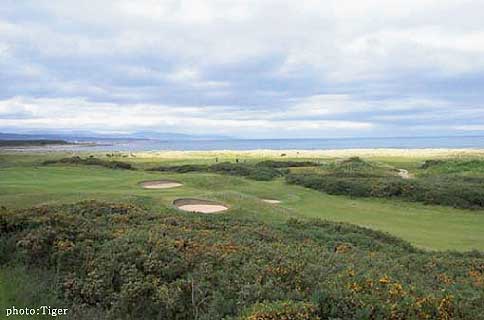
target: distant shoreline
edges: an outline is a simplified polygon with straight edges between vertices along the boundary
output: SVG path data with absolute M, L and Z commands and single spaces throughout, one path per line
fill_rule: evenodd
M 69 143 L 68 141 L 62 140 L 41 139 L 23 140 L 6 140 L 0 139 L 0 147 L 31 147 L 29 146 L 37 147 L 41 146 L 58 145 L 68 145 Z

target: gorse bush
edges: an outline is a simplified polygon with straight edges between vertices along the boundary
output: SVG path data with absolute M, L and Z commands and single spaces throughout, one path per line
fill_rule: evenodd
M 99 309 L 98 319 L 174 319 L 178 320 L 257 319 L 482 319 L 484 315 L 484 256 L 479 253 L 429 253 L 418 250 L 401 240 L 383 233 L 349 225 L 318 220 L 310 221 L 290 220 L 286 225 L 270 226 L 254 220 L 238 219 L 236 215 L 201 215 L 182 213 L 166 208 L 153 213 L 133 205 L 91 202 L 15 211 L 3 210 L 0 215 L 0 245 L 5 263 L 21 263 L 29 268 L 53 273 L 57 293 L 76 308 Z
M 288 301 L 284 301 L 280 302 L 277 302 L 265 304 L 259 304 L 253 307 L 251 311 L 239 320 L 279 320 L 283 319 L 290 320 L 318 320 L 322 319 L 317 314 L 317 309 L 314 305 L 307 303 Z
M 76 156 L 75 157 L 59 159 L 60 160 L 48 160 L 43 162 L 43 165 L 62 164 L 85 165 L 89 165 L 100 166 L 112 169 L 119 169 L 134 170 L 134 167 L 130 164 L 125 162 L 117 161 L 108 161 L 93 157 L 83 158 Z
M 339 177 L 328 175 L 290 174 L 286 176 L 286 181 L 291 184 L 295 184 L 317 190 L 334 195 L 346 195 L 356 197 L 371 197 L 390 198 L 395 197 L 410 201 L 421 202 L 428 204 L 433 204 L 451 206 L 459 208 L 463 208 L 476 209 L 484 207 L 484 186 L 480 185 L 470 185 L 466 183 L 455 181 L 450 181 L 444 182 L 440 180 L 425 179 L 415 180 L 407 180 L 394 177 L 377 178 L 371 177 Z

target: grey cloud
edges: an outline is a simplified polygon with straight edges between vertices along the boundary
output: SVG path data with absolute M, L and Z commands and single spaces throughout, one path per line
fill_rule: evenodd
M 393 1 L 391 5 L 368 0 L 352 1 L 258 1 L 121 1 L 71 2 L 45 1 L 4 1 L 0 9 L 0 101 L 5 105 L 17 99 L 34 107 L 36 103 L 53 112 L 64 103 L 63 110 L 76 113 L 77 105 L 68 101 L 76 101 L 92 111 L 109 112 L 128 112 L 129 108 L 137 108 L 143 114 L 160 116 L 172 109 L 182 112 L 183 108 L 197 107 L 197 120 L 187 124 L 167 116 L 165 123 L 178 123 L 172 129 L 185 132 L 210 130 L 214 121 L 224 122 L 226 131 L 244 124 L 253 131 L 246 134 L 265 136 L 283 123 L 300 135 L 325 136 L 332 128 L 344 135 L 379 134 L 412 126 L 434 125 L 440 132 L 451 133 L 469 123 L 477 130 L 484 121 L 482 113 L 484 66 L 484 26 L 481 15 L 484 5 L 476 1 L 424 0 Z M 8 128 L 50 124 L 55 117 L 46 112 L 40 121 L 35 114 L 20 112 L 0 115 Z M 95 129 L 104 125 L 87 118 L 83 125 Z M 53 99 L 56 106 L 44 105 L 45 99 Z M 79 115 L 86 116 L 81 109 Z

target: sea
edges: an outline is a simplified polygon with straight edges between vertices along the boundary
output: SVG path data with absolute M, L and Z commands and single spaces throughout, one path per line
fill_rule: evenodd
M 257 150 L 261 149 L 274 150 L 322 150 L 345 149 L 371 149 L 375 148 L 414 149 L 439 148 L 451 149 L 468 148 L 484 149 L 484 136 L 443 136 L 441 137 L 389 137 L 367 138 L 339 138 L 317 139 L 232 139 L 208 140 L 102 140 L 87 144 L 69 145 L 29 148 L 29 150 L 45 151 L 46 148 L 58 151 L 98 151 L 109 152 L 120 151 L 129 152 L 162 151 L 170 150 L 177 151 L 201 151 L 224 150 Z

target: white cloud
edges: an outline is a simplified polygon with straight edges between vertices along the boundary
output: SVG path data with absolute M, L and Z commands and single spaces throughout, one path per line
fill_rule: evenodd
M 314 117 L 342 115 L 356 113 L 361 113 L 374 112 L 378 113 L 385 112 L 391 112 L 416 111 L 417 117 L 421 112 L 438 111 L 446 110 L 451 104 L 443 100 L 418 98 L 402 98 L 398 99 L 390 98 L 377 100 L 373 99 L 356 98 L 348 94 L 322 94 L 305 97 L 289 99 L 289 107 L 278 115 L 285 118 L 292 117 Z M 372 119 L 385 119 L 385 116 L 377 116 Z M 393 119 L 398 119 L 401 117 L 395 114 Z
M 197 69 L 193 68 L 183 67 L 185 68 L 180 68 L 169 73 L 165 76 L 166 79 L 173 82 L 195 87 L 202 88 L 222 88 L 229 87 L 230 83 L 223 81 L 216 81 L 204 80 Z
M 96 5 L 70 4 L 55 1 L 38 4 L 55 23 L 47 21 L 35 21 L 21 24 L 3 23 L 2 31 L 15 44 L 28 42 L 46 55 L 92 55 L 123 54 L 149 51 L 203 64 L 232 63 L 251 58 L 275 55 L 286 57 L 283 69 L 287 72 L 295 72 L 305 67 L 322 69 L 325 76 L 343 81 L 370 75 L 384 76 L 387 70 L 397 67 L 407 67 L 427 70 L 429 66 L 441 72 L 467 72 L 476 67 L 480 69 L 484 68 L 484 59 L 476 59 L 484 49 L 484 26 L 476 21 L 479 17 L 474 11 L 482 10 L 484 6 L 476 2 L 434 1 L 394 1 L 390 4 L 382 5 L 381 1 L 311 1 L 304 3 L 289 1 L 162 1 L 99 1 Z M 59 17 L 73 21 L 74 28 L 64 30 L 56 27 Z M 90 27 L 101 32 L 89 31 Z
M 80 98 L 60 99 L 33 99 L 17 97 L 9 100 L 0 101 L 0 127 L 21 129 L 34 128 L 66 129 L 79 128 L 94 130 L 99 129 L 117 131 L 133 131 L 143 128 L 161 131 L 171 131 L 180 132 L 180 128 L 189 128 L 189 132 L 204 133 L 215 133 L 232 134 L 244 137 L 253 137 L 263 135 L 271 135 L 277 131 L 277 136 L 297 131 L 304 133 L 310 132 L 315 135 L 338 129 L 363 131 L 373 128 L 372 124 L 367 122 L 335 120 L 320 120 L 304 119 L 300 120 L 263 118 L 259 117 L 251 111 L 244 112 L 240 110 L 232 112 L 233 107 L 176 107 L 164 105 L 120 105 L 112 103 L 93 103 Z M 223 117 L 224 112 L 234 117 Z M 275 112 L 272 117 L 277 118 L 279 113 Z M 24 117 L 27 113 L 31 117 Z M 10 117 L 1 117 L 8 114 Z M 19 111 L 23 112 L 21 117 Z
M 469 131 L 484 131 L 484 124 L 479 124 L 481 125 L 464 125 L 456 126 L 452 127 L 456 130 Z

